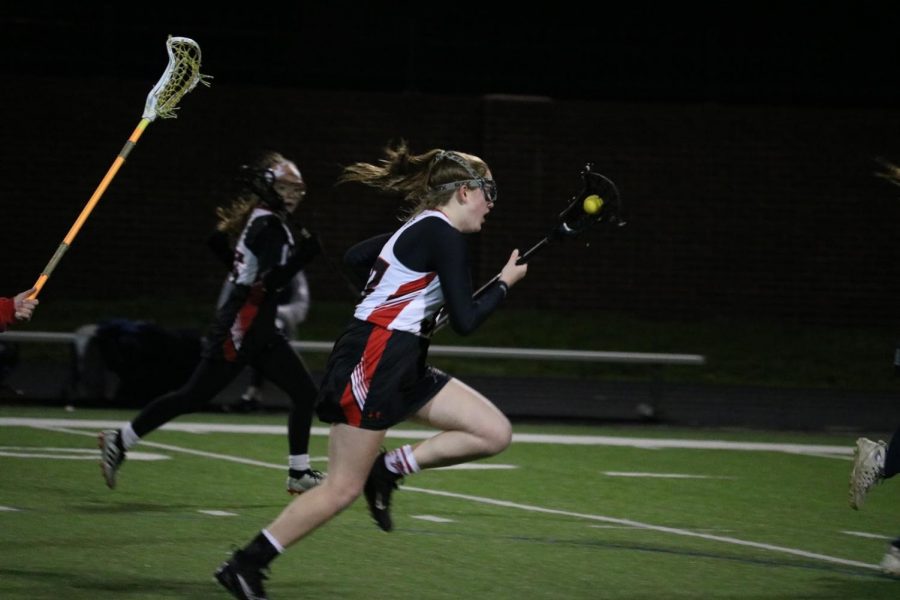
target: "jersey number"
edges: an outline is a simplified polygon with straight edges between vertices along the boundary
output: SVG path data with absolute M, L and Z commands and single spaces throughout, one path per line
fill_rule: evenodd
M 390 264 L 380 257 L 378 257 L 371 270 L 369 278 L 365 289 L 363 292 L 363 297 L 367 296 L 373 292 L 383 277 Z

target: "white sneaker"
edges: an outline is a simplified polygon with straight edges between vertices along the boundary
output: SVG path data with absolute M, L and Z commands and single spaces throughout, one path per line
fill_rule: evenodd
M 890 545 L 888 550 L 880 564 L 881 569 L 888 574 L 896 576 L 900 576 L 900 548 L 895 543 Z
M 866 495 L 873 485 L 883 480 L 883 469 L 885 461 L 887 444 L 882 441 L 874 442 L 866 438 L 859 438 L 856 443 L 856 448 L 854 452 L 854 462 L 849 481 L 849 505 L 856 510 L 862 507 Z
M 319 485 L 325 479 L 326 475 L 319 471 L 314 469 L 307 469 L 302 471 L 296 472 L 288 476 L 286 483 L 287 491 L 292 495 L 299 495 Z

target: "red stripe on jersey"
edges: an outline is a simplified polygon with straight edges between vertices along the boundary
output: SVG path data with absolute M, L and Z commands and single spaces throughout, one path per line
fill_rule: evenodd
M 371 312 L 366 320 L 382 327 L 388 327 L 402 310 L 414 299 L 412 298 L 394 302 L 389 304 L 389 302 L 405 296 L 410 296 L 427 288 L 428 284 L 437 276 L 437 273 L 429 273 L 419 279 L 406 283 L 399 287 L 395 293 L 389 296 L 383 304 Z
M 223 355 L 226 361 L 231 362 L 235 362 L 237 359 L 237 350 L 233 341 L 230 337 L 224 341 L 223 346 Z
M 370 334 L 359 362 L 351 375 L 351 380 L 347 384 L 341 396 L 340 404 L 347 423 L 353 426 L 359 426 L 362 416 L 362 411 L 374 374 L 383 355 L 387 344 L 393 332 L 380 327 L 375 327 Z M 353 377 L 361 375 L 362 381 L 358 381 L 354 384 Z M 360 395 L 365 394 L 365 396 L 359 397 L 353 392 L 355 388 Z
M 257 282 L 252 286 L 247 299 L 238 312 L 230 330 L 230 337 L 225 340 L 223 351 L 225 359 L 229 361 L 234 361 L 237 357 L 237 352 L 241 346 L 246 333 L 252 325 L 259 311 L 259 306 L 263 300 L 265 295 L 265 290 L 261 282 Z
M 400 286 L 396 292 L 387 298 L 387 300 L 391 300 L 420 291 L 426 288 L 431 281 L 437 276 L 437 272 L 427 273 L 424 277 L 411 281 Z
M 376 309 L 368 316 L 367 321 L 371 322 L 381 327 L 387 328 L 394 320 L 397 316 L 412 300 L 405 301 L 394 304 L 380 307 Z

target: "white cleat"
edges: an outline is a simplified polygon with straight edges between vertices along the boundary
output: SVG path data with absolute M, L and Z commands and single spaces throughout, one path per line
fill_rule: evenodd
M 866 438 L 858 438 L 854 455 L 854 462 L 849 481 L 849 503 L 852 509 L 857 510 L 863 506 L 867 494 L 872 487 L 883 480 L 883 470 L 885 461 L 887 444 L 882 441 L 874 442 Z
M 890 545 L 888 550 L 880 564 L 881 569 L 888 574 L 900 577 L 900 547 L 896 544 L 900 544 L 900 540 Z
M 321 484 L 324 480 L 326 475 L 319 471 L 314 469 L 307 469 L 299 472 L 299 477 L 288 476 L 286 483 L 288 493 L 292 495 L 299 495 Z

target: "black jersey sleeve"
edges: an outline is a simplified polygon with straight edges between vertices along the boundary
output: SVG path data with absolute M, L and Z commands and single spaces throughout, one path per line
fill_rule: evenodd
M 347 250 L 343 257 L 343 264 L 346 271 L 358 289 L 362 289 L 368 279 L 369 273 L 385 243 L 390 239 L 392 233 L 386 233 L 365 240 L 356 244 Z
M 323 252 L 321 242 L 316 234 L 310 233 L 304 229 L 298 240 L 297 245 L 285 264 L 277 266 L 270 270 L 265 277 L 266 286 L 277 290 L 290 282 L 297 273 L 304 268 L 317 256 Z
M 234 259 L 234 252 L 229 242 L 228 235 L 225 233 L 216 229 L 207 237 L 206 242 L 207 246 L 221 263 L 231 269 Z
M 473 299 L 473 291 L 469 269 L 466 241 L 464 235 L 440 218 L 425 218 L 402 234 L 395 245 L 394 252 L 401 261 L 410 268 L 422 271 L 436 271 L 439 277 L 451 326 L 458 334 L 467 335 L 475 331 L 500 304 L 506 295 L 503 284 L 497 283 L 488 287 L 477 299 Z
M 280 219 L 274 215 L 256 219 L 246 234 L 244 243 L 257 257 L 259 271 L 266 286 L 271 289 L 279 289 L 288 283 L 298 271 L 302 269 L 316 256 L 321 252 L 321 245 L 315 235 L 299 236 L 293 251 L 282 265 L 283 256 L 288 243 L 288 236 Z

